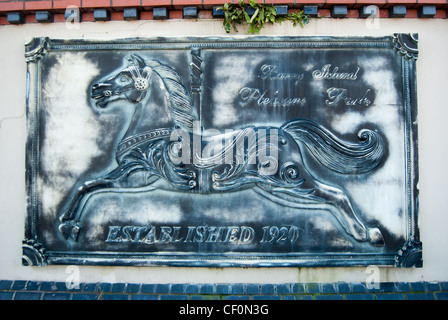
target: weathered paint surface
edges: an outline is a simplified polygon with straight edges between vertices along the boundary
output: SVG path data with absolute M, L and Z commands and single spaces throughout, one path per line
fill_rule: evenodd
M 104 42 L 34 39 L 28 46 L 28 151 L 27 158 L 28 216 L 24 254 L 25 264 L 65 263 L 94 264 L 216 266 L 343 266 L 375 264 L 405 266 L 421 265 L 421 250 L 417 222 L 417 185 L 415 61 L 417 57 L 416 36 L 400 35 L 379 38 L 252 38 L 243 42 L 231 38 L 221 41 L 212 38 L 178 39 L 135 39 Z

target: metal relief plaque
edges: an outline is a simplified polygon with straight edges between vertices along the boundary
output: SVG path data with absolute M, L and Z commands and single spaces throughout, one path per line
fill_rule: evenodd
M 119 39 L 115 41 L 60 40 L 37 38 L 26 44 L 27 78 L 27 153 L 26 159 L 27 213 L 22 262 L 27 265 L 65 264 L 205 266 L 332 266 L 387 265 L 406 267 L 422 265 L 417 216 L 418 192 L 416 75 L 417 35 L 396 34 L 379 38 L 331 37 L 292 37 Z

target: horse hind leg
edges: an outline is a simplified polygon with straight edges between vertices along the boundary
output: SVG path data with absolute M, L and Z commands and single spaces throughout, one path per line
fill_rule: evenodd
M 332 206 L 331 212 L 338 220 L 344 228 L 346 232 L 359 241 L 369 241 L 372 245 L 379 246 L 384 246 L 384 240 L 381 231 L 377 228 L 369 228 L 364 225 L 354 211 L 347 195 L 340 189 L 326 185 L 315 180 L 315 188 L 313 194 L 314 197 L 324 200 L 327 203 Z

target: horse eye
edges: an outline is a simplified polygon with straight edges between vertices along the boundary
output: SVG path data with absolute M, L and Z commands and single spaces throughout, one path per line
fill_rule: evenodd
M 126 82 L 130 80 L 130 78 L 126 75 L 122 74 L 124 75 L 121 75 L 120 80 L 122 82 Z

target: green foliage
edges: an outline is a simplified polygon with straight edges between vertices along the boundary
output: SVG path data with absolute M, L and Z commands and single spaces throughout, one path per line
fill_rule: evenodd
M 287 20 L 291 21 L 294 27 L 299 24 L 302 27 L 309 22 L 309 16 L 304 15 L 303 11 L 290 13 L 281 17 L 277 16 L 275 6 L 271 4 L 262 4 L 258 3 L 254 0 L 249 0 L 249 4 L 245 3 L 244 0 L 239 0 L 239 3 L 226 3 L 223 7 L 219 8 L 224 12 L 224 20 L 223 25 L 227 34 L 233 29 L 237 33 L 237 25 L 242 25 L 246 23 L 249 25 L 249 33 L 254 34 L 259 33 L 266 23 L 273 24 Z M 250 7 L 254 9 L 254 12 L 251 17 L 246 10 Z

